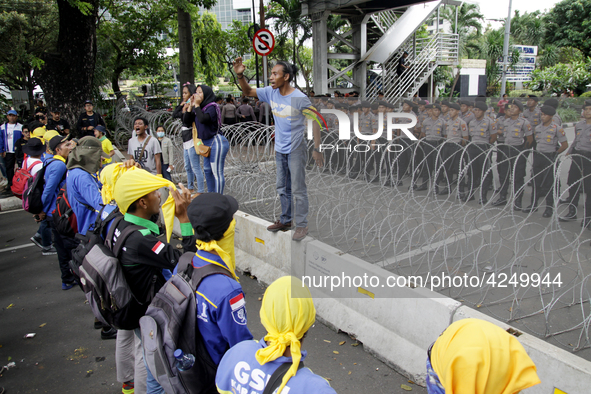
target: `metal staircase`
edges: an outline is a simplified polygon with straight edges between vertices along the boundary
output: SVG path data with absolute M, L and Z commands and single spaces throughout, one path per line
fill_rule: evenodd
M 395 23 L 399 16 L 394 10 L 387 10 L 370 15 L 367 26 L 367 36 L 368 46 L 370 47 L 374 45 Z
M 413 40 L 413 36 L 409 37 L 401 46 L 387 61 L 382 64 L 382 73 L 369 84 L 366 95 L 367 99 L 372 100 L 376 98 L 379 91 L 383 91 L 386 100 L 394 104 L 400 104 L 402 100 L 412 98 L 429 78 L 437 67 L 443 65 L 452 65 L 458 62 L 458 34 L 437 33 L 427 38 Z M 399 61 L 405 50 L 409 54 L 406 64 L 411 67 L 398 76 L 396 71 Z

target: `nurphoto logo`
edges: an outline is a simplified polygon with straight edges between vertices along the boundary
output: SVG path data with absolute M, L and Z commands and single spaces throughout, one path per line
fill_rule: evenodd
M 399 113 L 389 112 L 384 114 L 386 115 L 386 138 L 389 142 L 393 140 L 394 130 L 400 129 L 409 140 L 418 140 L 409 129 L 417 125 L 417 119 L 415 115 L 411 113 Z M 342 147 L 331 144 L 321 144 L 319 148 L 320 151 L 345 149 L 349 151 L 362 152 L 366 152 L 377 149 L 379 151 L 383 148 L 389 152 L 394 152 L 398 153 L 404 150 L 404 146 L 399 144 L 381 144 L 374 143 L 370 144 L 358 144 L 354 146 Z M 351 140 L 351 123 L 349 115 L 340 110 L 322 108 L 319 113 L 314 111 L 326 126 L 326 122 L 322 114 L 332 114 L 336 116 L 338 120 L 339 134 L 339 140 Z M 362 134 L 359 129 L 359 113 L 355 112 L 353 115 L 353 127 L 354 137 L 362 141 L 375 141 L 383 136 L 384 128 L 384 117 L 381 112 L 378 118 L 378 126 L 377 131 L 373 134 Z M 313 119 L 308 119 L 307 126 L 307 135 L 309 140 L 313 140 Z M 410 123 L 394 123 L 394 119 L 403 119 L 406 121 L 410 119 Z

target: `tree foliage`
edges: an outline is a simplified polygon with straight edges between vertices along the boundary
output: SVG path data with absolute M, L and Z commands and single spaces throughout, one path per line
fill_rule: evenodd
M 545 39 L 547 43 L 560 47 L 571 46 L 577 48 L 582 51 L 585 56 L 591 56 L 591 40 L 589 40 L 591 33 L 591 0 L 579 0 L 575 1 L 569 0 L 563 0 L 552 8 L 545 17 L 546 27 Z
M 586 87 L 591 81 L 590 63 L 576 62 L 571 64 L 559 63 L 552 67 L 549 67 L 543 70 L 541 69 L 534 70 L 532 77 L 532 81 L 526 85 L 534 91 L 543 91 L 544 94 L 561 93 L 566 89 L 574 91 L 576 94 L 580 94 L 586 90 Z

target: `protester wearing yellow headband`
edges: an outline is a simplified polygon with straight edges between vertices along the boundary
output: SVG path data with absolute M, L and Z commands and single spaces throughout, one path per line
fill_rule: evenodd
M 44 143 L 45 143 L 44 136 L 47 130 L 46 130 L 45 126 L 41 126 L 43 127 L 38 127 L 33 130 L 33 134 L 32 137 L 34 138 L 38 138 Z
M 278 387 L 277 394 L 281 394 L 287 386 L 290 394 L 334 394 L 335 392 L 326 380 L 306 368 L 301 368 L 300 362 L 306 358 L 306 352 L 300 349 L 303 337 L 315 321 L 316 313 L 310 291 L 298 278 L 286 276 L 274 281 L 265 292 L 260 312 L 261 321 L 268 334 L 260 341 L 245 341 L 228 350 L 220 363 L 216 377 L 216 383 L 219 392 L 225 394 L 238 393 L 246 389 L 250 393 L 262 393 L 265 389 L 265 385 L 273 382 L 272 376 L 280 367 L 288 369 L 279 371 L 285 374 L 278 377 L 274 387 Z
M 120 176 L 130 170 L 133 170 L 138 168 L 135 162 L 131 159 L 123 163 L 116 163 L 105 166 L 101 171 L 99 175 L 99 179 L 102 185 L 101 192 L 103 204 L 109 204 L 114 198 L 114 187 Z
M 437 340 L 430 350 L 429 357 L 427 361 L 427 386 L 429 394 L 515 394 L 525 389 L 540 383 L 535 366 L 523 347 L 515 337 L 494 324 L 478 319 L 464 319 L 450 325 Z

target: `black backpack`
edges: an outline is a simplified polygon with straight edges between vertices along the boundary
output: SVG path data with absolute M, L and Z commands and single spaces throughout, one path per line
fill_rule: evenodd
M 108 232 L 104 243 L 96 243 L 84 258 L 82 264 L 79 268 L 80 280 L 83 290 L 95 317 L 104 323 L 118 329 L 131 330 L 137 328 L 140 317 L 144 315 L 145 309 L 150 300 L 137 301 L 126 280 L 119 259 L 120 254 L 127 238 L 134 232 L 144 227 L 134 225 L 130 225 L 123 229 L 113 245 L 113 236 L 118 225 L 124 216 L 118 216 L 113 222 Z M 150 294 L 154 294 L 154 288 L 157 276 L 153 276 Z
M 65 184 L 60 190 L 56 200 L 56 207 L 52 213 L 53 221 L 56 229 L 59 234 L 73 239 L 77 233 L 78 235 L 77 218 L 69 202 L 67 194 L 67 185 Z M 94 213 L 94 208 L 87 204 L 83 203 L 78 200 L 79 203 Z
M 79 283 L 80 276 L 79 269 L 83 262 L 84 258 L 95 245 L 104 243 L 104 239 L 103 237 L 104 231 L 108 224 L 110 222 L 118 216 L 122 216 L 118 207 L 106 217 L 102 218 L 105 206 L 101 210 L 98 214 L 93 228 L 88 230 L 85 235 L 79 233 L 75 233 L 75 237 L 79 242 L 78 246 L 72 251 L 72 258 L 69 263 L 72 271 Z
M 206 277 L 211 275 L 220 274 L 232 277 L 228 270 L 217 265 L 209 264 L 199 268 L 194 268 L 191 262 L 195 254 L 188 251 L 180 257 L 177 269 L 177 273 L 161 288 L 152 301 L 145 314 L 140 320 L 140 324 L 145 362 L 154 377 L 168 394 L 202 394 L 217 393 L 215 382 L 215 375 L 217 371 L 217 365 L 212 361 L 203 341 L 197 325 L 195 292 L 202 280 Z M 175 349 L 182 349 L 185 354 L 191 354 L 195 356 L 195 361 L 193 367 L 185 371 L 177 371 L 174 354 Z

